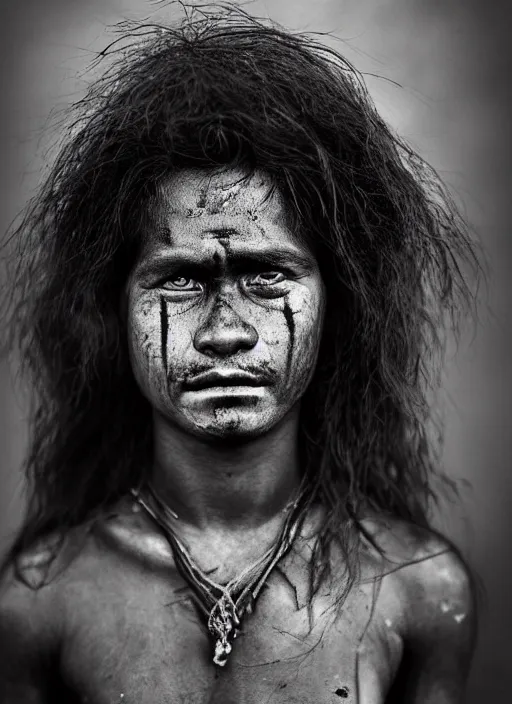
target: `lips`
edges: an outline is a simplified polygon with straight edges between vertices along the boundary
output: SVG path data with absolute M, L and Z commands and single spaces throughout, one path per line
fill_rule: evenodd
M 211 370 L 196 375 L 188 379 L 184 383 L 184 390 L 198 390 L 216 387 L 249 386 L 258 387 L 268 385 L 272 382 L 266 374 L 256 374 L 238 370 Z

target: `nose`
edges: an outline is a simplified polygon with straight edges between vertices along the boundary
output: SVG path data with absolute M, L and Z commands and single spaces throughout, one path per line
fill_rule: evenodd
M 241 317 L 233 308 L 227 300 L 219 298 L 215 303 L 207 317 L 197 329 L 194 339 L 194 347 L 200 352 L 211 357 L 227 357 L 240 351 L 252 349 L 257 344 L 258 336 L 255 328 Z

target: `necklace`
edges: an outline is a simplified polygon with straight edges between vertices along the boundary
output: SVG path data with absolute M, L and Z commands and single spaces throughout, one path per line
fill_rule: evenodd
M 176 535 L 169 517 L 178 518 L 177 514 L 168 507 L 149 484 L 144 489 L 148 499 L 140 495 L 141 491 L 131 490 L 132 495 L 162 530 L 171 547 L 177 568 L 192 589 L 197 604 L 207 620 L 208 630 L 214 641 L 213 663 L 218 666 L 224 666 L 232 649 L 234 640 L 240 632 L 243 617 L 252 613 L 255 602 L 271 571 L 279 561 L 290 549 L 306 514 L 308 503 L 304 501 L 304 491 L 300 492 L 297 498 L 286 507 L 287 514 L 278 539 L 260 558 L 225 585 L 220 585 L 209 578 L 194 562 L 187 548 Z

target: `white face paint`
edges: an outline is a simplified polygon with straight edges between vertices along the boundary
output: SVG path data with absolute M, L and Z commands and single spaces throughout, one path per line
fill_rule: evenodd
M 307 387 L 315 367 L 323 323 L 324 289 L 317 263 L 309 248 L 287 228 L 283 199 L 276 190 L 269 198 L 271 182 L 264 174 L 256 173 L 249 181 L 241 182 L 243 174 L 227 170 L 216 176 L 193 170 L 179 173 L 161 184 L 152 223 L 127 285 L 129 343 L 133 370 L 140 388 L 156 410 L 183 430 L 204 437 L 252 437 L 267 431 L 294 409 Z

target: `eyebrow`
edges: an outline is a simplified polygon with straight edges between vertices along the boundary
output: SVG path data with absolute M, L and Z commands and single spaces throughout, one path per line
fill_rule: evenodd
M 237 251 L 229 250 L 226 257 L 228 269 L 234 272 L 253 268 L 260 265 L 276 267 L 296 266 L 302 269 L 310 270 L 314 265 L 313 257 L 288 248 L 252 250 L 237 248 Z M 166 269 L 171 266 L 185 266 L 197 268 L 210 272 L 218 273 L 220 267 L 219 258 L 209 254 L 205 256 L 196 256 L 189 250 L 172 249 L 152 257 L 141 265 L 141 270 L 155 272 Z

